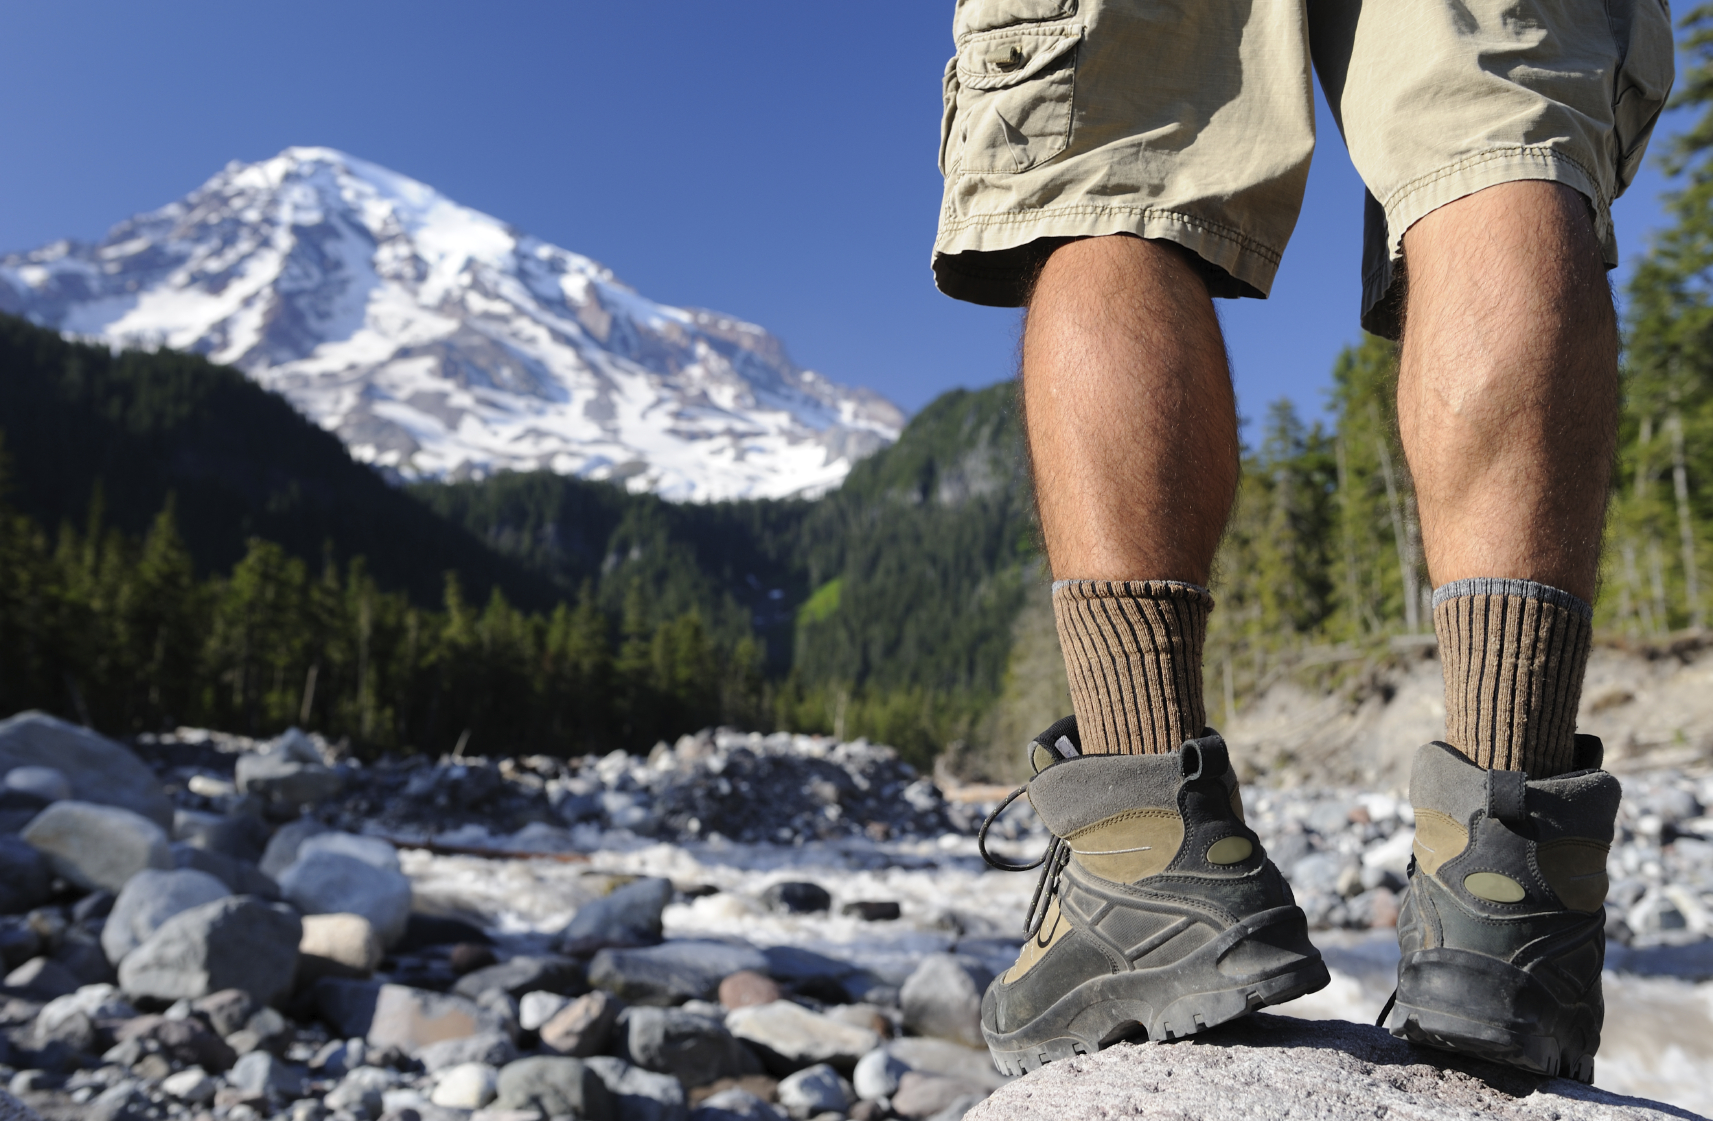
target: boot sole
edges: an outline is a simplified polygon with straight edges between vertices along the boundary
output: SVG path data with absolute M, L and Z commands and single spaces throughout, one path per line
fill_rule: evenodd
M 1325 987 L 1331 979 L 1320 954 L 1307 939 L 1306 920 L 1299 908 L 1293 906 L 1255 914 L 1171 965 L 1093 978 L 1077 986 L 1029 1023 L 1009 1033 L 994 1032 L 984 1022 L 982 1031 L 997 1069 L 1008 1075 L 1022 1075 L 1056 1060 L 1089 1053 L 1144 1032 L 1152 1040 L 1180 1039 L 1240 1018 L 1264 1006 L 1281 1004 Z M 1219 962 L 1263 931 L 1296 944 L 1288 952 L 1269 939 L 1268 946 L 1276 952 L 1296 953 L 1297 959 L 1240 979 L 1220 970 Z
M 1386 1025 L 1393 1036 L 1421 1045 L 1474 1056 L 1548 1076 L 1592 1083 L 1600 1017 L 1588 1004 L 1564 1005 L 1532 975 L 1497 958 L 1469 951 L 1438 948 L 1409 955 L 1400 965 L 1398 995 Z

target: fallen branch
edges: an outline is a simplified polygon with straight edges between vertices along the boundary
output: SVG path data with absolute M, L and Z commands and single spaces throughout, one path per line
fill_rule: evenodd
M 498 860 L 543 860 L 564 863 L 589 863 L 590 858 L 587 854 L 579 852 L 535 852 L 444 844 L 430 841 L 399 838 L 383 835 L 374 835 L 377 839 L 382 840 L 400 849 L 419 849 L 437 855 L 456 855 Z

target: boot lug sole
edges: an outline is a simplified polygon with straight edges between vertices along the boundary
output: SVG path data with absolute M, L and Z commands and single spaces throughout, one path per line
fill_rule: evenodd
M 1082 983 L 1026 1025 L 1008 1033 L 993 1032 L 984 1022 L 982 1030 L 997 1069 L 1008 1075 L 1022 1075 L 1052 1062 L 1098 1051 L 1117 1042 L 1143 1035 L 1152 1040 L 1177 1040 L 1240 1018 L 1262 1007 L 1281 1004 L 1324 988 L 1331 980 L 1326 965 L 1316 951 L 1265 975 L 1235 983 L 1218 969 L 1218 960 L 1254 931 L 1279 922 L 1303 922 L 1300 910 L 1293 907 L 1255 916 L 1227 932 L 1236 936 L 1216 939 L 1171 966 L 1095 978 Z M 1208 983 L 1183 993 L 1185 974 Z M 1156 1004 L 1163 995 L 1169 1002 L 1156 1012 Z

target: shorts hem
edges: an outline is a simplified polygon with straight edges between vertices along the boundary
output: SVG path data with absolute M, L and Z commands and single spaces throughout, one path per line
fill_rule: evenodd
M 1595 176 L 1583 162 L 1561 149 L 1545 146 L 1512 146 L 1479 152 L 1418 177 L 1392 193 L 1383 203 L 1388 251 L 1365 269 L 1362 278 L 1362 317 L 1365 330 L 1394 339 L 1399 338 L 1399 294 L 1392 291 L 1401 271 L 1403 237 L 1414 224 L 1437 209 L 1494 185 L 1531 180 L 1558 182 L 1575 189 L 1591 202 L 1596 232 L 1608 268 L 1617 265 L 1617 250 L 1610 213 L 1610 199 Z
M 949 296 L 1002 306 L 1021 306 L 1027 295 L 1020 290 L 1027 280 L 1009 260 L 1032 243 L 1121 234 L 1175 243 L 1230 278 L 1224 286 L 1212 285 L 1218 295 L 1266 297 L 1276 276 L 1282 254 L 1235 229 L 1196 215 L 1159 207 L 1081 205 L 1018 213 L 985 215 L 943 224 L 933 252 L 937 285 Z M 996 268 L 981 264 L 984 259 L 993 261 Z
M 1518 146 L 1482 151 L 1412 180 L 1383 200 L 1388 224 L 1390 254 L 1394 260 L 1402 256 L 1402 237 L 1413 224 L 1436 209 L 1488 187 L 1516 181 L 1539 180 L 1561 182 L 1585 195 L 1595 207 L 1596 234 L 1605 242 L 1610 223 L 1610 200 L 1598 186 L 1598 180 L 1582 162 L 1560 149 L 1542 146 Z

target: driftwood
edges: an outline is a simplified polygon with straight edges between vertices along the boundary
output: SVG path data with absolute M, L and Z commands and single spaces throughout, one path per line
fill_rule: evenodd
M 437 855 L 455 855 L 497 860 L 543 860 L 561 863 L 589 863 L 590 858 L 587 854 L 579 852 L 534 852 L 482 847 L 443 844 L 431 841 L 392 837 L 384 835 L 373 835 L 399 849 L 419 849 Z

